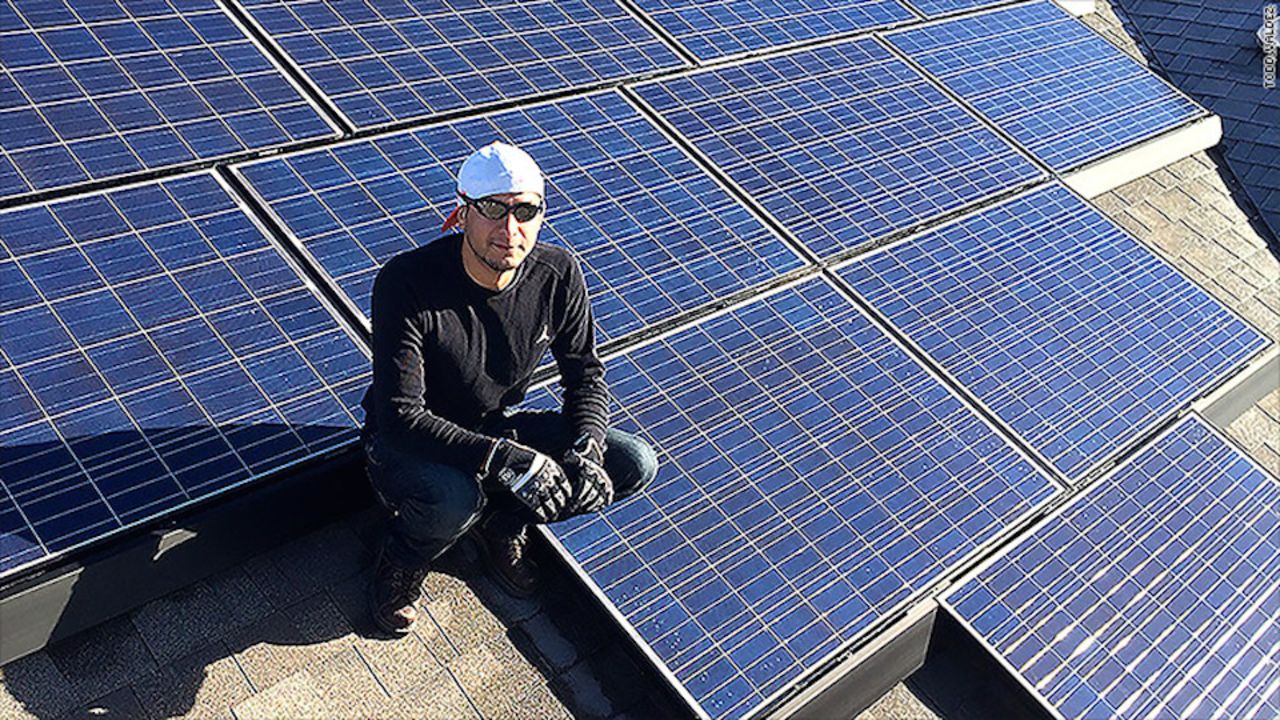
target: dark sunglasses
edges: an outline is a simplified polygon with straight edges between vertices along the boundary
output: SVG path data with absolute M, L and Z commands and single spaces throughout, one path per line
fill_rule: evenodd
M 532 220 L 544 211 L 544 204 L 538 203 L 520 202 L 510 205 L 498 200 L 486 197 L 477 199 L 470 198 L 463 195 L 462 200 L 469 206 L 474 207 L 481 216 L 492 221 L 505 220 L 508 213 L 512 214 L 517 222 L 524 223 Z

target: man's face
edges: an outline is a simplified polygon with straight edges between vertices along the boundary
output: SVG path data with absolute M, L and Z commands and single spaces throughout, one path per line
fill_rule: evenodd
M 474 253 L 490 268 L 496 272 L 515 270 L 534 246 L 545 213 L 539 213 L 531 219 L 524 222 L 517 221 L 514 212 L 507 212 L 501 219 L 493 220 L 486 217 L 473 205 L 467 205 L 462 209 L 464 237 Z M 542 197 L 533 191 L 516 194 L 509 193 L 487 196 L 486 199 L 495 200 L 509 206 L 525 203 L 541 205 Z

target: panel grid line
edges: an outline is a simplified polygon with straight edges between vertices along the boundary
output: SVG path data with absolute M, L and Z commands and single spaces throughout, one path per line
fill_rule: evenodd
M 676 40 L 691 54 L 706 64 L 745 54 L 766 52 L 789 46 L 818 41 L 911 21 L 916 19 L 908 5 L 897 0 L 732 0 L 695 1 L 691 0 L 634 0 L 640 11 Z
M 1072 718 L 1099 715 L 1132 717 L 1183 716 L 1263 717 L 1273 715 L 1280 705 L 1280 675 L 1273 661 L 1280 651 L 1264 638 L 1275 633 L 1275 618 L 1265 610 L 1280 600 L 1280 538 L 1274 533 L 1280 514 L 1280 484 L 1196 416 L 1188 416 L 1083 494 L 1075 497 L 1009 550 L 980 567 L 943 599 L 945 604 L 1031 690 L 1058 716 Z
M 46 356 L 21 363 L 6 358 L 13 369 L 22 369 L 30 365 L 82 355 L 83 351 L 110 346 L 120 340 L 143 338 L 156 350 L 161 360 L 174 374 L 178 383 L 187 389 L 181 374 L 155 344 L 151 334 L 175 327 L 188 321 L 192 316 L 208 321 L 211 316 L 199 310 L 199 303 L 185 290 L 172 269 L 166 266 L 151 248 L 143 248 L 161 269 L 160 275 L 138 278 L 125 283 L 111 284 L 90 256 L 85 256 L 87 263 L 95 272 L 107 291 L 120 303 L 122 308 L 141 329 L 136 332 L 88 343 L 80 343 L 65 352 Z M 140 285 L 157 276 L 163 276 L 169 279 L 182 297 L 196 309 L 195 315 L 155 324 L 144 325 L 130 308 L 128 303 L 118 293 L 118 288 Z M 235 268 L 227 264 L 227 260 L 264 252 L 263 247 L 240 254 L 223 254 L 205 261 L 187 265 L 181 269 L 186 272 L 223 267 L 245 287 L 249 287 Z M 217 312 L 222 313 L 248 308 L 267 310 L 263 302 L 297 293 L 296 288 L 286 288 L 274 293 L 256 295 L 237 304 L 219 308 Z M 333 329 L 322 329 L 311 335 L 294 338 L 287 335 L 276 319 L 268 314 L 266 318 L 280 333 L 284 343 L 298 351 L 304 362 L 315 371 L 319 371 L 300 349 L 298 343 L 319 338 L 332 333 Z M 202 370 L 217 370 L 234 365 L 247 372 L 244 361 L 272 353 L 273 347 L 232 355 L 222 362 L 204 366 Z M 41 294 L 42 302 L 53 314 L 59 325 L 69 337 L 75 337 L 70 327 L 62 320 L 53 304 Z M 58 248 L 51 248 L 29 254 L 11 254 L 12 259 L 19 261 L 42 255 L 52 255 L 59 252 Z M 88 244 L 106 244 L 114 240 L 131 236 L 134 231 L 129 230 L 118 234 L 96 238 Z M 78 294 L 74 293 L 60 296 L 59 301 L 81 299 L 100 293 L 102 289 L 91 289 Z M 173 381 L 166 378 L 153 384 L 130 389 L 129 395 L 140 394 Z M 78 249 L 85 247 L 55 215 L 54 219 Z M 149 228 L 150 232 L 189 225 L 190 219 Z M 219 338 L 228 354 L 234 350 L 219 329 L 210 324 L 213 334 Z M 108 387 L 111 399 L 120 400 L 95 366 L 95 371 Z M 48 420 L 79 410 L 79 408 L 52 415 L 45 411 Z M 213 248 L 212 240 L 198 225 L 196 229 Z M 105 199 L 119 213 L 123 212 L 108 195 Z M 247 379 L 262 392 L 262 387 L 250 374 Z M 268 394 L 263 393 L 272 409 L 279 410 Z M 19 267 L 30 283 L 32 278 L 19 262 Z M 21 310 L 14 310 L 0 315 L 17 315 Z M 245 419 L 236 416 L 230 422 Z M 324 394 L 322 388 L 314 394 Z M 177 201 L 170 193 L 169 200 Z
M 1043 176 L 1039 168 L 873 38 L 864 38 L 679 75 L 634 86 L 629 90 L 704 156 L 707 161 L 815 253 L 826 258 L 843 253 Z
M 1017 308 L 1027 312 L 1038 311 L 1045 325 L 1053 326 L 1072 317 L 1077 308 L 1050 297 L 1046 304 L 1036 309 L 1020 299 L 1016 300 Z M 1111 324 L 1076 347 L 1087 356 L 1106 351 L 1118 345 L 1115 341 L 1126 337 L 1124 329 Z M 1105 288 L 1103 279 L 1090 278 L 1084 282 L 1074 281 L 1073 288 L 1080 294 L 1079 302 L 1099 314 L 1106 310 L 1096 304 Z M 920 274 L 916 269 L 908 267 L 905 271 L 915 282 L 896 284 L 902 294 L 908 295 L 932 285 L 939 277 Z M 1017 329 L 1009 328 L 988 336 L 990 353 L 999 353 L 1016 339 Z M 1022 276 L 1030 285 L 1039 285 L 1041 280 L 1051 280 L 1059 270 L 1047 264 Z M 1140 368 L 1127 365 L 1122 369 L 1133 377 L 1116 375 L 1107 377 L 1113 384 L 1122 386 L 1132 379 L 1138 379 L 1142 373 Z M 1189 285 L 1178 289 L 1181 295 L 1156 298 L 1152 303 L 1156 305 L 1188 299 L 1197 291 Z M 1018 395 L 1040 384 L 1034 375 L 1021 374 L 1022 385 L 1010 384 L 1010 391 Z M 977 266 L 992 258 L 1001 260 L 999 249 L 990 249 L 988 253 L 978 252 L 968 256 Z M 1083 272 L 1093 265 L 1090 259 L 1082 256 L 1067 258 L 1064 264 Z M 1097 389 L 1109 383 L 1098 382 L 1081 388 L 1084 394 L 1100 402 L 1104 398 Z M 1146 256 L 1146 250 L 1135 244 L 1118 258 L 1138 260 Z M 1213 318 L 1206 318 L 1189 328 L 1189 334 L 1193 336 L 1210 327 Z M 1145 286 L 1144 279 L 1151 279 L 1154 271 L 1148 270 L 1144 275 L 1130 278 L 1134 286 Z M 1068 368 L 1051 355 L 1047 360 L 1060 373 L 1067 374 Z M 1017 220 L 1020 230 L 1031 230 L 1031 226 Z M 954 304 L 958 312 L 969 310 L 965 304 Z M 1074 244 L 1080 237 L 1067 237 L 1066 242 Z M 1054 415 L 1044 419 L 1051 422 L 1060 416 Z M 1145 345 L 1144 338 L 1137 338 L 1136 343 Z M 1061 222 L 1065 217 L 1059 217 L 1050 222 Z M 935 330 L 945 330 L 931 322 Z M 962 369 L 956 375 L 966 377 Z
M 8 573 L 233 486 L 350 443 L 356 421 L 350 389 L 367 378 L 367 355 L 326 305 L 312 294 L 296 265 L 268 237 L 217 176 L 209 172 L 146 183 L 0 212 L 0 272 L 11 290 L 0 309 L 0 379 L 15 393 L 1 426 L 5 491 L 26 524 L 32 546 L 13 540 L 0 550 L 0 572 Z
M 776 516 L 782 518 L 783 522 L 774 528 L 786 528 L 797 533 L 801 531 L 803 516 L 793 516 L 787 512 L 790 508 L 778 507 L 776 503 L 766 498 L 765 504 L 773 510 Z M 718 347 L 738 370 L 744 372 L 744 377 L 750 377 L 747 371 L 752 363 L 750 357 L 731 354 L 726 351 L 717 337 L 710 337 L 712 343 Z M 742 425 L 751 424 L 745 412 L 741 411 L 735 407 L 730 407 L 729 411 L 733 417 L 728 421 L 733 424 Z M 793 596 L 802 597 L 810 597 L 817 593 L 808 592 L 809 587 L 798 588 L 791 579 L 787 579 L 784 587 L 789 588 Z M 782 360 L 767 343 L 762 346 L 762 355 L 770 356 L 781 364 Z M 835 507 L 825 498 L 819 497 L 816 507 L 824 508 L 828 511 L 835 512 Z M 817 347 L 808 348 L 824 359 L 826 364 L 834 369 L 834 365 L 822 352 L 823 348 Z M 787 456 L 787 448 L 782 445 L 773 445 L 772 448 L 781 459 Z M 767 551 L 771 545 L 758 546 L 752 539 L 748 538 L 747 543 L 759 552 Z M 738 467 L 744 477 L 751 477 L 756 472 L 757 468 Z M 652 384 L 656 387 L 660 386 L 660 378 L 655 378 L 649 373 L 642 370 L 640 371 L 647 376 Z M 798 549 L 793 553 L 780 559 L 779 564 L 784 563 L 798 555 L 802 550 Z M 770 389 L 764 388 L 764 397 L 777 402 Z M 801 442 L 804 436 L 814 439 L 808 431 L 802 428 L 801 437 L 796 439 L 797 443 Z M 812 620 L 814 625 L 822 620 L 821 615 Z M 833 578 L 827 578 L 828 585 L 839 581 Z M 766 436 L 771 428 L 757 431 Z M 671 518 L 674 522 L 681 519 L 673 513 Z M 756 615 L 755 620 L 763 622 L 764 618 Z M 732 618 L 724 624 L 733 623 L 738 618 Z M 829 570 L 834 573 L 836 567 L 828 565 Z M 712 502 L 708 505 L 715 508 L 719 503 Z M 710 438 L 704 435 L 704 441 L 710 441 Z M 801 628 L 797 633 L 803 632 L 808 628 Z M 703 499 L 709 501 L 713 498 L 708 496 Z M 694 538 L 685 537 L 686 541 L 690 541 Z M 783 592 L 783 588 L 779 588 L 778 593 Z M 681 667 L 677 666 L 675 670 L 679 671 Z M 778 637 L 779 644 L 783 639 Z M 733 388 L 724 392 L 732 392 Z M 779 424 L 786 421 L 780 419 Z M 794 658 L 799 661 L 804 658 Z M 715 687 L 712 692 L 719 689 Z M 772 527 L 770 532 L 775 532 Z M 888 572 L 893 572 L 891 567 Z M 817 582 L 821 578 L 813 580 Z M 687 368 L 692 372 L 692 368 Z M 801 482 L 805 482 L 802 477 Z M 730 448 L 730 452 L 734 449 Z M 834 528 L 831 532 L 835 532 Z
M 929 18 L 935 18 L 1002 4 L 1008 0 L 906 0 L 918 13 Z
M 452 172 L 473 146 L 494 137 L 525 146 L 542 165 L 548 179 L 548 215 L 540 240 L 570 248 L 581 258 L 599 332 L 607 342 L 803 267 L 805 262 L 615 90 L 547 103 L 235 167 L 236 173 L 293 241 L 312 258 L 367 326 L 372 279 L 389 256 L 435 239 L 443 217 L 454 205 Z
M 1039 0 L 885 33 L 883 38 L 1057 172 L 1067 172 L 1205 116 L 1205 110 L 1049 0 Z
M 1269 343 L 1260 333 L 1061 185 L 1050 184 L 857 258 L 837 269 L 836 274 L 988 409 L 1072 482 L 1079 482 L 1128 445 L 1226 377 Z
M 338 132 L 282 71 L 263 54 L 230 15 L 214 2 L 173 5 L 168 0 L 149 8 L 95 7 L 85 19 L 72 12 L 89 10 L 79 0 L 59 0 L 33 21 L 24 14 L 31 8 L 13 7 L 0 18 L 0 37 L 9 52 L 1 52 L 0 88 L 6 92 L 0 122 L 12 129 L 0 141 L 0 197 L 9 198 L 283 145 L 294 141 L 335 136 Z
M 251 0 L 245 4 L 246 13 L 356 128 L 372 128 L 566 90 L 580 89 L 688 65 L 684 60 L 617 0 L 573 0 L 569 2 L 493 2 L 462 10 L 408 6 L 320 3 L 297 7 L 275 0 Z
M 607 360 L 622 430 L 635 431 L 661 450 L 660 476 L 645 493 L 603 513 L 549 528 L 558 542 L 705 713 L 714 717 L 744 714 L 759 708 L 936 578 L 938 573 L 1053 494 L 1054 485 L 1017 448 L 1007 444 L 825 279 L 817 277 L 793 283 L 650 340 Z

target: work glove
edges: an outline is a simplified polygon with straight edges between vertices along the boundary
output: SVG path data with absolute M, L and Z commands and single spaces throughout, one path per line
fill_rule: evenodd
M 500 487 L 509 492 L 527 513 L 531 522 L 546 523 L 557 519 L 574 497 L 574 489 L 564 470 L 549 457 L 533 449 L 506 438 L 499 438 L 493 442 L 480 473 L 481 482 L 487 487 Z
M 561 463 L 569 479 L 573 492 L 572 511 L 578 513 L 597 512 L 614 501 L 614 484 L 602 465 L 604 448 L 590 435 L 583 435 L 564 455 Z

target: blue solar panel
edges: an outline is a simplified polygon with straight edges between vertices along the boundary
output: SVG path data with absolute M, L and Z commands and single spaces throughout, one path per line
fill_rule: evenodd
M 629 78 L 688 65 L 673 49 L 616 0 L 491 0 L 481 3 L 408 2 L 401 0 L 370 2 L 240 0 L 250 15 L 355 127 L 367 128 Z
M 764 296 L 617 356 L 607 363 L 616 425 L 648 440 L 659 451 L 660 473 L 647 491 L 599 513 L 548 527 L 557 542 L 699 712 L 714 718 L 741 716 L 765 704 L 869 628 L 895 613 L 986 541 L 1017 522 L 1057 491 L 1055 485 L 823 278 L 815 278 Z
M 1067 477 L 1075 481 L 1207 390 L 1267 344 L 1267 339 L 1093 208 L 1058 184 L 1050 184 L 858 259 L 837 271 L 853 288 Z
M 1206 115 L 1199 106 L 1049 0 L 1032 2 L 891 33 L 885 38 L 1056 171 L 1068 171 Z
M 933 18 L 976 9 L 1004 4 L 1008 0 L 908 0 L 909 4 L 922 14 L 928 17 Z
M 0 136 L 0 199 L 280 145 L 299 140 L 336 135 L 336 130 L 214 0 L 163 0 L 118 3 L 114 0 L 19 0 L 0 5 Z
M 357 405 L 368 379 L 368 355 L 213 174 L 198 174 L 0 212 L 0 274 L 4 289 L 0 310 L 0 487 L 0 572 L 6 572 L 353 441 L 358 424 Z
M 1030 161 L 875 40 L 867 38 L 697 72 L 635 87 L 635 93 L 818 255 L 830 256 L 913 226 L 1042 176 Z
M 464 158 L 476 148 L 499 138 L 530 151 L 548 178 L 548 215 L 538 240 L 572 248 L 582 260 L 598 330 L 608 340 L 802 266 L 804 261 L 618 93 L 605 92 L 239 166 L 236 170 L 287 230 L 309 253 L 360 313 L 368 318 L 372 281 L 378 269 L 394 254 L 437 239 L 443 219 L 454 206 L 455 173 Z
M 944 602 L 1048 705 L 1064 718 L 1280 718 L 1280 485 L 1198 419 L 1188 417 L 1116 472 L 1089 490 L 952 593 Z
M 807 41 L 814 41 L 914 20 L 915 16 L 902 1 L 893 0 L 636 0 L 637 6 L 701 61 L 711 61 L 738 54 L 763 51 Z

